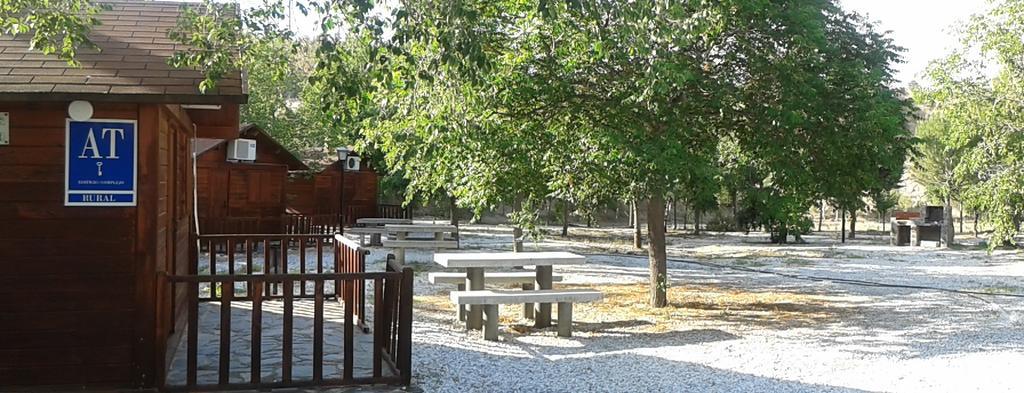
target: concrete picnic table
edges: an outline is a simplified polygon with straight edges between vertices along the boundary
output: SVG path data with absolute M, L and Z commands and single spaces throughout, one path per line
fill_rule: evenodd
M 554 265 L 572 265 L 585 263 L 585 257 L 577 254 L 566 252 L 486 252 L 484 253 L 438 253 L 434 255 L 434 261 L 442 266 L 450 268 L 465 268 L 467 273 L 467 283 L 466 288 L 471 291 L 484 289 L 484 269 L 536 266 L 536 290 L 552 289 L 552 274 Z M 540 327 L 551 327 L 551 303 L 540 303 L 535 318 L 535 326 Z M 467 329 L 482 329 L 482 306 L 471 305 L 469 314 L 466 321 Z
M 412 224 L 413 220 L 409 219 L 393 218 L 360 218 L 355 221 L 357 227 L 378 228 L 382 228 L 386 225 L 391 224 Z M 371 233 L 370 245 L 381 245 L 381 233 Z M 352 231 L 356 233 L 360 231 Z
M 421 248 L 458 248 L 458 241 L 445 241 L 445 233 L 457 234 L 458 229 L 455 225 L 439 224 L 385 224 L 384 229 L 388 234 L 389 239 L 394 239 L 394 241 L 389 241 L 387 245 L 394 245 L 394 253 L 397 262 L 404 265 L 405 259 L 405 248 L 412 246 L 423 246 Z M 427 240 L 421 240 L 414 243 L 407 242 L 411 233 L 428 233 L 432 234 L 431 239 Z M 424 242 L 419 245 L 420 241 Z

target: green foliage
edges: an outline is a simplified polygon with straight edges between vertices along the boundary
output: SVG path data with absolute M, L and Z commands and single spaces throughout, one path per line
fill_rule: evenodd
M 291 67 L 289 54 L 295 49 L 285 44 L 292 38 L 292 32 L 281 28 L 277 22 L 284 17 L 285 8 L 281 0 L 265 0 L 264 5 L 244 13 L 240 12 L 238 5 L 230 3 L 216 3 L 212 0 L 205 0 L 201 3 L 183 8 L 183 17 L 179 19 L 178 26 L 169 33 L 169 37 L 187 46 L 189 49 L 176 52 L 168 61 L 171 66 L 201 70 L 207 76 L 198 86 L 201 93 L 215 91 L 217 82 L 229 73 L 252 68 L 261 68 L 260 73 L 269 75 L 276 80 L 282 80 L 288 75 Z M 277 56 L 266 56 L 269 48 L 280 50 Z
M 926 177 L 934 190 L 933 194 L 959 194 L 965 204 L 977 208 L 985 215 L 994 228 L 990 248 L 1010 242 L 1017 233 L 1017 223 L 1024 214 L 1024 131 L 1024 120 L 1020 115 L 1024 110 L 1024 46 L 1024 0 L 1004 0 L 996 3 L 989 13 L 975 16 L 964 26 L 961 47 L 948 56 L 931 63 L 924 83 L 915 89 L 914 97 L 931 111 L 932 116 L 923 125 L 925 131 L 935 134 L 923 148 L 934 150 L 933 156 L 955 157 L 949 162 L 934 162 L 922 165 L 932 174 Z
M 96 48 L 95 44 L 88 38 L 88 34 L 93 26 L 99 25 L 101 21 L 95 16 L 104 8 L 88 0 L 3 0 L 0 4 L 0 34 L 18 35 L 31 34 L 30 47 L 41 51 L 45 54 L 55 55 L 73 65 L 78 65 L 75 57 L 80 48 Z
M 968 179 L 956 175 L 956 169 L 964 159 L 968 145 L 955 146 L 948 138 L 953 135 L 949 122 L 944 119 L 942 112 L 935 112 L 920 124 L 917 131 L 918 142 L 910 173 L 913 179 L 924 187 L 931 202 L 941 204 L 954 199 L 960 199 L 964 189 L 969 186 L 976 179 Z

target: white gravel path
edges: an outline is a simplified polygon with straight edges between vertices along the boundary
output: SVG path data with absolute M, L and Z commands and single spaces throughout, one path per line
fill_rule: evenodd
M 684 321 L 667 331 L 651 332 L 625 322 L 559 339 L 551 329 L 526 334 L 503 331 L 499 342 L 484 342 L 477 332 L 465 333 L 450 315 L 433 312 L 418 302 L 414 330 L 414 383 L 425 392 L 924 392 L 1012 392 L 1024 390 L 1024 323 L 1024 299 L 994 298 L 988 303 L 962 295 L 920 290 L 853 286 L 822 282 L 803 281 L 763 274 L 716 269 L 673 261 L 668 265 L 673 285 L 709 284 L 738 291 L 780 291 L 814 295 L 829 299 L 829 307 L 846 310 L 838 319 L 809 324 L 783 325 L 725 318 Z M 670 237 L 669 258 L 689 259 L 796 274 L 1024 294 L 1024 263 L 1019 252 L 998 252 L 992 255 L 980 250 L 945 250 L 889 247 L 880 236 L 841 245 L 828 237 L 810 236 L 806 245 L 773 246 L 765 243 L 763 234 Z M 591 256 L 586 265 L 555 268 L 571 284 L 608 284 L 643 283 L 648 274 L 645 257 Z M 528 246 L 537 249 L 564 249 L 593 254 L 629 252 L 629 230 L 574 230 L 582 241 L 563 241 L 556 237 Z M 507 249 L 511 238 L 509 229 L 489 226 L 463 227 L 464 249 Z M 450 288 L 428 284 L 423 273 L 417 277 L 417 294 L 445 294 Z M 431 269 L 429 252 L 410 252 L 407 260 L 425 262 L 420 268 Z M 371 257 L 378 262 L 385 252 L 377 250 Z

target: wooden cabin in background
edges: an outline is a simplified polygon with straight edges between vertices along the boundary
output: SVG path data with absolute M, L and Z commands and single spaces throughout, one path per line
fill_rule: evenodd
M 238 130 L 238 105 L 248 99 L 240 73 L 230 74 L 218 84 L 218 91 L 200 94 L 197 87 L 202 77 L 199 72 L 171 69 L 166 61 L 179 46 L 167 37 L 167 31 L 176 25 L 184 5 L 169 2 L 101 1 L 111 6 L 97 16 L 102 23 L 89 34 L 101 50 L 80 49 L 78 59 L 82 67 L 74 68 L 58 58 L 30 49 L 29 35 L 0 37 L 0 272 L 0 391 L 33 387 L 46 391 L 60 388 L 159 388 L 182 324 L 185 292 L 166 283 L 165 275 L 189 274 L 193 202 L 191 140 L 197 130 Z
M 205 136 L 226 136 L 200 131 L 195 146 L 197 157 L 197 209 L 199 221 L 199 234 L 280 233 L 282 229 L 282 219 L 286 211 L 286 184 L 289 172 L 309 170 L 307 166 L 262 129 L 254 125 L 243 125 L 230 139 L 210 138 Z M 250 152 L 245 151 L 250 142 L 255 144 L 254 156 L 246 157 Z
M 286 189 L 286 197 L 288 212 L 292 214 L 313 217 L 336 216 L 339 212 L 343 213 L 346 226 L 351 226 L 356 219 L 370 217 L 385 217 L 379 204 L 379 175 L 372 166 L 371 161 L 352 152 L 345 162 L 336 160 L 318 172 L 297 172 L 290 175 Z M 389 212 L 393 215 L 405 215 L 406 211 L 399 207 L 397 212 Z

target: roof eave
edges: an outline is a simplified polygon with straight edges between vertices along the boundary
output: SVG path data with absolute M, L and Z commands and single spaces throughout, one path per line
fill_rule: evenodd
M 140 103 L 151 104 L 246 104 L 248 100 L 248 94 L 234 95 L 168 94 L 152 94 L 86 93 L 36 92 L 0 92 L 0 102 L 61 102 L 79 100 L 95 102 Z

